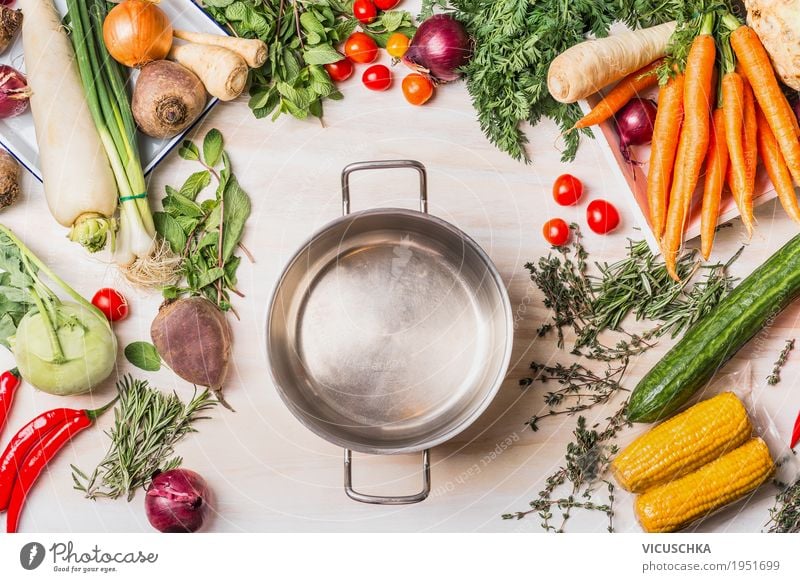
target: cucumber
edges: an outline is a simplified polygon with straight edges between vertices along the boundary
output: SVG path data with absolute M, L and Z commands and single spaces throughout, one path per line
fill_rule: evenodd
M 800 235 L 797 235 L 746 278 L 710 313 L 689 330 L 659 362 L 642 379 L 631 394 L 626 417 L 633 422 L 653 422 L 669 417 L 707 383 L 722 366 L 749 340 L 767 325 L 800 294 Z

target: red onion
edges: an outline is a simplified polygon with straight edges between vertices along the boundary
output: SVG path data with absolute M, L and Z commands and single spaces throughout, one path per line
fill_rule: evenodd
M 23 74 L 12 67 L 5 65 L 0 65 L 0 118 L 7 118 L 16 116 L 24 112 L 28 106 L 29 99 L 32 93 Z
M 437 14 L 424 21 L 418 28 L 403 58 L 404 63 L 419 72 L 430 76 L 435 82 L 444 83 L 457 80 L 462 74 L 457 70 L 468 62 L 472 54 L 472 42 L 464 26 L 454 18 L 448 15 Z
M 652 100 L 637 98 L 633 98 L 616 114 L 615 119 L 620 142 L 620 149 L 625 161 L 632 162 L 629 150 L 630 146 L 649 144 L 652 139 L 657 112 L 656 103 Z
M 202 526 L 208 509 L 209 490 L 203 478 L 195 472 L 185 469 L 172 469 L 155 476 L 147 490 L 145 498 L 145 508 L 148 519 L 151 525 L 160 532 L 169 533 L 185 533 L 194 532 Z

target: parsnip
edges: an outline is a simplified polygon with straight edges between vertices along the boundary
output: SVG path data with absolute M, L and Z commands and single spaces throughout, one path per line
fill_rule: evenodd
M 268 56 L 266 43 L 258 39 L 249 39 L 224 35 L 213 34 L 179 30 L 174 30 L 173 34 L 176 38 L 193 43 L 205 45 L 211 45 L 226 48 L 238 54 L 245 60 L 249 67 L 254 68 L 261 67 L 266 61 Z
M 228 49 L 217 46 L 192 43 L 174 44 L 168 57 L 177 62 L 190 70 L 200 78 L 209 94 L 223 101 L 229 101 L 239 97 L 246 85 L 249 69 L 245 60 L 238 54 Z
M 113 215 L 117 206 L 117 190 L 115 180 L 99 135 L 89 110 L 79 76 L 72 46 L 59 16 L 50 0 L 18 0 L 24 15 L 22 33 L 27 78 L 32 91 L 30 105 L 33 116 L 45 193 L 50 212 L 60 225 L 71 228 L 70 238 L 79 242 L 92 252 L 105 247 L 107 238 L 113 231 Z
M 600 39 L 587 40 L 568 49 L 553 60 L 548 70 L 548 88 L 553 98 L 562 103 L 572 103 L 584 98 L 617 81 L 627 75 L 664 56 L 669 39 L 676 26 L 676 22 L 669 22 L 651 28 L 625 32 Z

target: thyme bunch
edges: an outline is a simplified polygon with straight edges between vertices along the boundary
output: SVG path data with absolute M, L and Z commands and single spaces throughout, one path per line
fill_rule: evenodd
M 795 338 L 785 340 L 785 344 L 774 364 L 771 374 L 767 378 L 768 385 L 773 386 L 778 384 L 781 378 L 780 375 L 781 370 L 788 360 L 789 353 L 795 348 Z
M 780 493 L 776 497 L 775 505 L 769 510 L 770 520 L 767 524 L 769 533 L 796 533 L 800 532 L 800 479 L 788 486 Z

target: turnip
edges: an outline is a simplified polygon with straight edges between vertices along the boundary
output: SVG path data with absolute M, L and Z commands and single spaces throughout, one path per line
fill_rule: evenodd
M 116 360 L 117 342 L 109 323 L 103 314 L 62 280 L 25 246 L 9 229 L 0 225 L 0 282 L 3 286 L 5 302 L 0 303 L 0 342 L 12 350 L 22 377 L 38 389 L 53 394 L 68 395 L 88 392 L 111 374 Z M 56 283 L 73 301 L 62 301 L 44 282 L 42 275 Z
M 151 326 L 151 339 L 163 361 L 179 376 L 190 383 L 207 387 L 213 391 L 224 405 L 225 404 L 220 395 L 227 373 L 231 351 L 231 331 L 225 316 L 217 306 L 207 299 L 197 296 L 193 296 L 164 303 Z
M 16 160 L 5 150 L 0 149 L 0 209 L 9 206 L 15 202 L 19 195 L 19 189 L 20 167 Z
M 205 106 L 207 97 L 205 89 L 199 78 L 189 70 L 181 65 L 170 61 L 161 60 L 149 63 L 141 69 L 132 97 L 132 111 L 137 124 L 145 134 L 158 138 L 171 138 L 190 126 L 202 113 Z
M 23 18 L 22 13 L 18 10 L 14 10 L 6 6 L 0 6 L 0 53 L 3 53 L 11 44 L 19 31 L 21 27 Z

